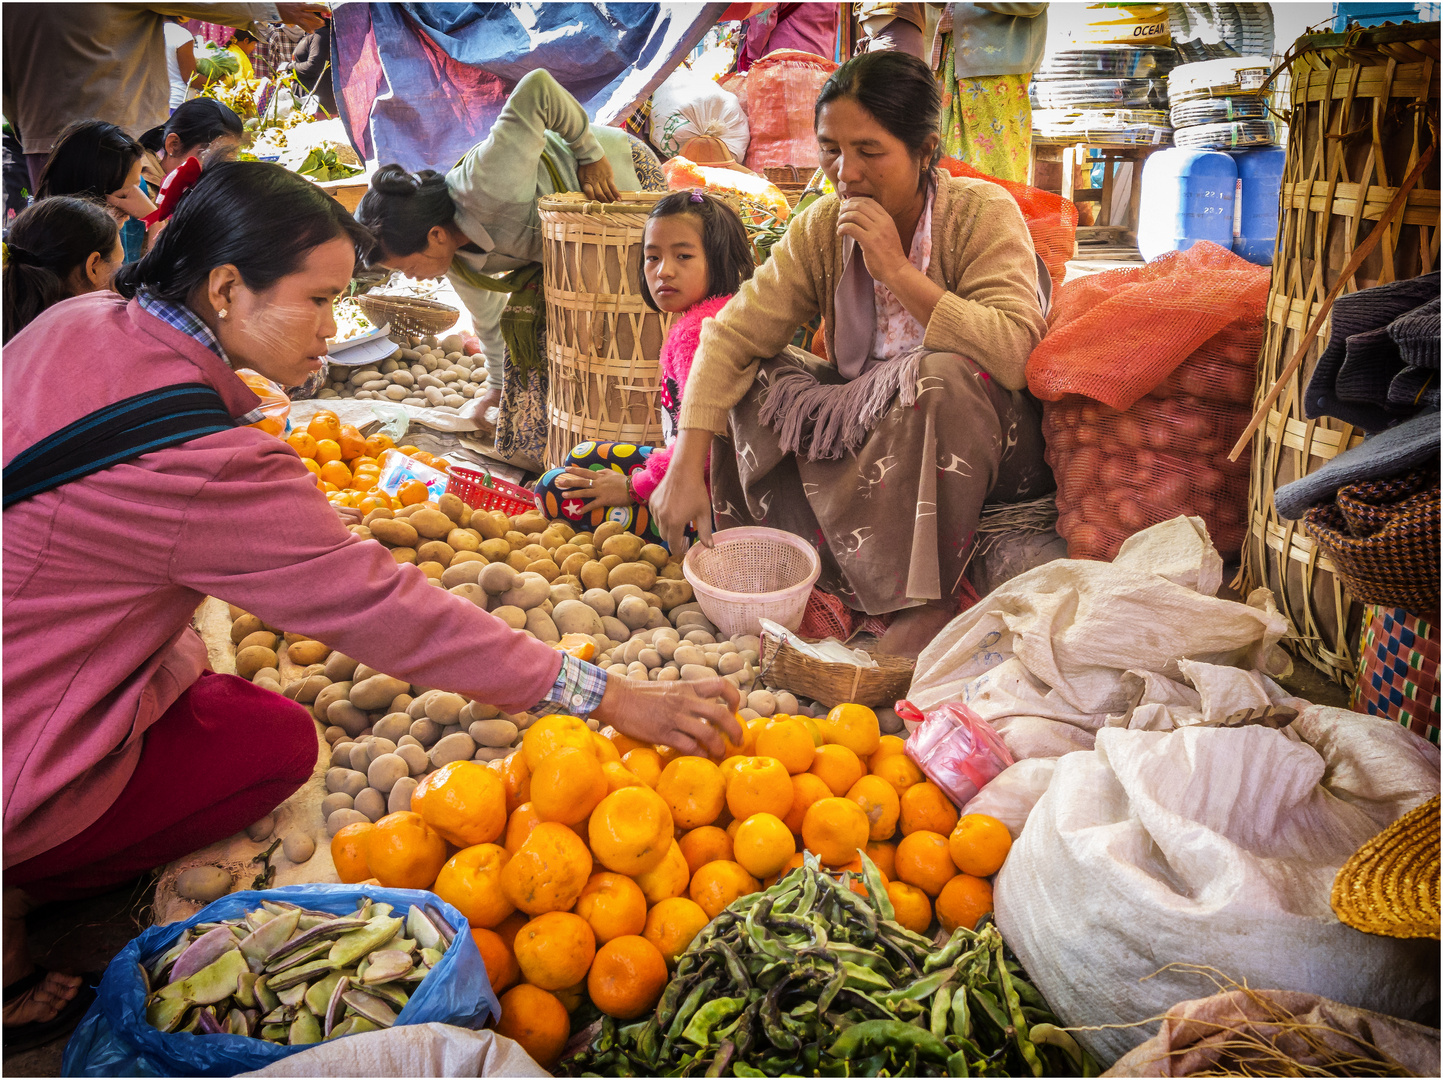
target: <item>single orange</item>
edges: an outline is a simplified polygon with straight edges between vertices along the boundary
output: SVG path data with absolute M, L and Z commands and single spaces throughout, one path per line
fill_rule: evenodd
M 608 761 L 602 765 L 602 770 L 607 782 L 608 792 L 614 792 L 625 787 L 647 787 L 640 779 L 619 762 Z
M 505 848 L 491 843 L 484 843 L 462 849 L 447 861 L 437 876 L 432 891 L 463 914 L 472 927 L 494 928 L 516 909 L 501 890 L 500 880 L 503 869 L 512 856 Z
M 321 438 L 316 440 L 316 451 L 313 457 L 321 465 L 341 461 L 341 453 L 339 443 L 329 438 Z
M 375 825 L 369 821 L 349 824 L 337 831 L 331 842 L 332 859 L 341 882 L 348 884 L 360 882 L 371 876 L 368 861 L 369 836 Z
M 905 753 L 905 739 L 895 735 L 881 735 L 878 747 L 867 759 L 868 771 L 874 773 L 877 765 L 887 758 Z
M 524 983 L 510 989 L 500 999 L 502 1014 L 496 1025 L 497 1033 L 518 1043 L 529 1056 L 545 1069 L 550 1069 L 559 1059 L 570 1037 L 570 1018 L 565 1007 L 556 996 L 537 987 Z
M 747 722 L 738 715 L 733 715 L 742 731 L 742 743 L 734 743 L 729 736 L 723 733 L 723 742 L 724 746 L 723 759 L 727 759 L 739 756 L 753 756 L 756 752 L 756 733 Z
M 530 916 L 520 911 L 515 911 L 495 927 L 494 931 L 514 954 L 514 941 L 517 934 L 530 920 Z
M 745 763 L 751 760 L 750 756 L 736 755 L 722 760 L 719 766 L 725 783 L 729 785 L 733 776 L 738 768 Z
M 834 796 L 841 797 L 865 774 L 866 770 L 857 754 L 846 746 L 827 744 L 817 750 L 810 772 L 824 781 Z
M 821 799 L 833 797 L 833 793 L 826 783 L 817 775 L 809 772 L 792 776 L 793 796 L 791 808 L 783 820 L 789 830 L 795 835 L 800 836 L 805 815 L 810 806 Z
M 983 814 L 962 815 L 949 837 L 949 852 L 961 873 L 981 878 L 990 876 L 1000 870 L 1010 850 L 1012 839 L 1006 825 L 994 817 Z
M 318 483 L 320 482 L 319 475 L 321 466 L 312 458 L 303 458 L 302 463 L 306 469 L 314 475 Z
M 681 756 L 665 766 L 656 785 L 656 793 L 667 803 L 676 826 L 688 830 L 710 824 L 716 820 L 727 801 L 727 788 L 719 766 L 707 759 L 694 756 Z
M 725 826 L 725 831 L 728 837 L 732 842 L 734 847 L 737 834 L 740 828 L 743 819 L 734 819 Z
M 313 414 L 306 430 L 309 435 L 317 441 L 324 440 L 336 441 L 339 437 L 341 425 L 338 417 L 335 413 L 328 410 L 321 410 Z
M 594 857 L 608 869 L 620 874 L 639 875 L 655 869 L 663 860 L 674 841 L 674 825 L 670 809 L 660 795 L 643 784 L 619 789 L 606 796 L 591 815 L 588 826 L 588 837 Z M 555 756 L 579 753 L 562 749 Z
M 696 936 L 710 921 L 705 911 L 694 901 L 686 897 L 675 897 L 663 900 L 651 907 L 647 914 L 643 936 L 659 950 L 669 966 L 674 966 L 679 956 L 684 953 Z
M 848 791 L 846 797 L 861 807 L 869 821 L 869 839 L 875 841 L 889 840 L 895 833 L 900 812 L 900 802 L 897 792 L 886 780 L 873 776 L 863 776 Z
M 568 1013 L 573 1014 L 586 1002 L 586 984 L 584 979 L 573 986 L 554 991 L 556 997 L 566 1009 Z
M 621 759 L 620 752 L 612 741 L 593 731 L 592 736 L 594 752 L 598 760 L 603 763 L 611 762 L 620 763 Z
M 673 841 L 661 863 L 653 870 L 635 877 L 648 903 L 653 905 L 669 898 L 685 895 L 691 875 L 686 861 L 678 844 Z
M 958 873 L 951 858 L 946 837 L 938 833 L 924 830 L 907 834 L 898 845 L 895 859 L 897 875 L 902 881 L 918 887 L 932 897 L 938 896 L 946 882 Z
M 622 936 L 640 934 L 645 924 L 647 909 L 646 900 L 640 888 L 631 878 L 618 873 L 602 872 L 591 875 L 577 902 L 574 912 L 591 926 L 598 946 Z
M 596 753 L 591 731 L 580 717 L 556 714 L 551 714 L 540 718 L 527 729 L 522 740 L 522 752 L 533 777 L 544 759 L 552 752 L 564 746 L 585 751 L 595 759 Z
M 779 872 L 796 852 L 796 842 L 791 832 L 781 819 L 773 815 L 764 813 L 751 815 L 740 824 L 734 840 L 734 860 L 756 878 L 769 877 Z
M 734 900 L 760 890 L 760 882 L 739 863 L 727 861 L 717 861 L 703 865 L 690 880 L 689 895 L 713 920 Z
M 758 734 L 756 740 L 756 754 L 778 759 L 792 776 L 809 770 L 817 750 L 805 726 L 795 720 L 788 718 L 774 721 Z
M 644 746 L 622 751 L 622 764 L 647 786 L 654 789 L 659 781 L 663 766 L 660 755 L 652 747 Z
M 379 433 L 365 438 L 365 454 L 378 460 L 387 450 L 394 448 L 395 443 L 389 436 Z
M 563 746 L 548 754 L 538 763 L 532 764 L 531 787 L 531 803 L 542 820 L 574 825 L 584 821 L 607 795 L 609 789 L 600 763 L 590 750 Z
M 699 868 L 709 862 L 721 860 L 730 861 L 734 860 L 734 850 L 732 838 L 724 829 L 710 825 L 697 828 L 684 833 L 678 840 L 678 844 L 687 862 L 690 873 L 694 875 Z
M 370 835 L 368 847 L 368 863 L 372 874 L 387 888 L 429 889 L 447 860 L 446 840 L 416 813 L 405 811 L 386 815 L 377 821 Z
M 531 803 L 525 802 L 509 815 L 504 842 L 506 849 L 514 855 L 521 847 L 541 820 Z
M 587 988 L 591 1002 L 602 1012 L 620 1020 L 633 1020 L 642 1016 L 656 1005 L 668 981 L 668 972 L 666 960 L 656 946 L 639 935 L 629 935 L 616 938 L 603 945 L 597 952 L 587 978 Z
M 419 452 L 419 448 L 413 445 L 408 444 L 397 447 L 398 451 L 408 456 L 413 456 Z
M 825 744 L 821 730 L 816 721 L 813 717 L 804 714 L 791 717 L 802 724 L 812 738 L 814 747 L 819 748 Z
M 518 963 L 527 982 L 547 990 L 560 991 L 584 979 L 595 955 L 596 947 L 594 934 L 589 924 L 578 915 L 563 911 L 553 911 L 539 915 L 523 927 L 516 937 L 514 947 Z
M 958 811 L 943 791 L 931 782 L 925 780 L 908 788 L 901 794 L 900 807 L 900 826 L 904 836 L 919 831 L 931 831 L 947 837 L 958 823 Z
M 398 488 L 397 497 L 402 506 L 416 505 L 427 501 L 429 497 L 429 489 L 422 481 L 415 479 L 410 479 L 403 482 Z
M 869 838 L 869 824 L 866 814 L 856 803 L 844 798 L 833 797 L 820 800 L 809 808 L 804 818 L 802 835 L 807 850 L 816 854 L 823 864 L 830 866 L 842 866 L 857 858 L 857 852 L 865 846 Z
M 556 823 L 542 822 L 537 825 L 502 870 L 501 885 L 506 897 L 518 908 L 532 915 L 571 910 L 593 870 L 592 855 L 572 828 Z
M 286 442 L 299 456 L 305 459 L 314 459 L 317 454 L 317 440 L 307 432 L 296 430 L 287 437 Z
M 365 440 L 354 426 L 343 424 L 340 429 L 339 436 L 336 440 L 341 449 L 342 459 L 348 461 L 361 457 L 366 453 Z
M 471 928 L 471 935 L 481 954 L 492 990 L 499 995 L 515 984 L 520 977 L 519 965 L 510 946 L 494 931 L 483 928 Z
M 651 748 L 651 744 L 634 739 L 622 733 L 611 725 L 602 730 L 601 734 L 614 744 L 619 754 L 624 755 L 633 750 L 641 748 Z
M 343 463 L 337 460 L 331 460 L 322 464 L 319 476 L 323 481 L 334 484 L 339 488 L 345 488 L 351 484 L 353 477 L 348 467 Z
M 865 852 L 883 874 L 890 880 L 896 877 L 895 862 L 896 846 L 890 842 L 870 841 L 866 847 Z
M 522 804 L 530 801 L 530 770 L 523 753 L 514 752 L 502 761 L 498 770 L 505 794 L 507 815 L 511 814 Z
M 872 774 L 890 783 L 901 797 L 912 786 L 922 783 L 925 778 L 920 768 L 907 755 L 890 755 L 875 763 L 871 770 Z
M 846 746 L 861 758 L 867 758 L 879 749 L 881 736 L 878 718 L 870 708 L 855 704 L 843 704 L 835 707 L 824 717 L 817 721 L 826 743 Z
M 390 502 L 389 498 L 382 496 L 369 496 L 358 503 L 358 507 L 361 511 L 363 516 L 376 509 L 390 509 Z
M 887 891 L 894 908 L 894 920 L 903 927 L 919 934 L 925 934 L 931 925 L 933 914 L 931 904 L 927 894 L 919 888 L 901 881 L 890 881 L 887 885 Z
M 773 757 L 757 756 L 745 759 L 736 767 L 726 787 L 726 805 L 735 819 L 743 820 L 755 813 L 768 813 L 784 819 L 791 808 L 793 793 L 791 778 L 785 766 Z
M 983 879 L 962 872 L 946 882 L 936 900 L 935 905 L 937 917 L 944 931 L 950 934 L 959 926 L 972 930 L 981 918 L 993 909 L 993 891 L 991 885 Z
M 463 760 L 446 764 L 425 776 L 413 791 L 411 807 L 446 840 L 460 847 L 492 843 L 502 836 L 507 823 L 505 789 L 499 775 L 479 762 Z

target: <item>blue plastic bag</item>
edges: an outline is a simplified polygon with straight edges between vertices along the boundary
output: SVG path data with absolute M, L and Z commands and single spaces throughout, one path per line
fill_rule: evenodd
M 306 885 L 262 891 L 242 891 L 219 899 L 188 920 L 151 928 L 127 944 L 108 966 L 99 985 L 96 1000 L 68 1042 L 62 1064 L 63 1076 L 229 1076 L 262 1068 L 307 1048 L 280 1046 L 255 1038 L 230 1035 L 163 1034 L 145 1018 L 146 994 L 139 963 L 167 950 L 184 930 L 199 923 L 238 918 L 259 906 L 262 899 L 292 903 L 316 910 L 345 914 L 354 912 L 361 896 L 389 904 L 401 915 L 413 904 L 438 910 L 456 937 L 440 961 L 416 988 L 398 1017 L 397 1025 L 439 1022 L 470 1028 L 482 1028 L 490 1015 L 500 1017 L 500 1007 L 465 917 L 432 893 L 414 890 L 365 888 L 349 885 Z

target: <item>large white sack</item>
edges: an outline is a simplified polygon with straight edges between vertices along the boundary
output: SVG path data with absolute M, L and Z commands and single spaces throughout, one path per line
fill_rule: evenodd
M 519 1044 L 490 1030 L 478 1031 L 440 1023 L 427 1023 L 394 1027 L 321 1043 L 244 1076 L 281 1077 L 547 1077 L 551 1075 L 534 1061 Z
M 746 114 L 736 96 L 713 81 L 685 67 L 680 67 L 652 95 L 649 135 L 650 142 L 667 157 L 675 156 L 686 142 L 693 138 L 711 137 L 722 140 L 738 163 L 744 159 L 749 142 L 749 127 Z
M 1146 1021 L 1182 1001 L 1210 994 L 1214 985 L 1198 975 L 1159 970 L 1172 963 L 1206 965 L 1252 987 L 1302 992 L 1408 1019 L 1438 1005 L 1438 943 L 1366 935 L 1340 923 L 1329 906 L 1331 885 L 1342 864 L 1378 830 L 1439 792 L 1439 749 L 1395 723 L 1337 709 L 1309 706 L 1287 730 L 1188 726 L 1169 732 L 1102 728 L 1093 751 L 1062 756 L 996 881 L 996 914 L 1000 931 L 1063 1023 L 1073 1028 Z M 1152 1035 L 1150 1026 L 1074 1033 L 1100 1061 L 1111 1062 Z

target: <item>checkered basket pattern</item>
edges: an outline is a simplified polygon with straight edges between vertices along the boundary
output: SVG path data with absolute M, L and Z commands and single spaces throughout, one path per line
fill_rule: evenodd
M 1439 469 L 1433 468 L 1387 479 L 1351 484 L 1339 490 L 1336 502 L 1312 507 L 1304 518 L 1309 532 L 1330 558 L 1353 596 L 1366 603 L 1426 612 L 1439 607 L 1440 514 Z
M 1439 685 L 1440 639 L 1438 625 L 1403 609 L 1366 605 L 1360 640 L 1361 666 L 1350 705 L 1356 711 L 1397 721 L 1435 744 L 1439 743 L 1440 690 Z

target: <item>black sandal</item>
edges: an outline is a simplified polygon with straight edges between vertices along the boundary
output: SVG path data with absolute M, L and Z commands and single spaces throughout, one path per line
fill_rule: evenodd
M 48 1044 L 70 1033 L 83 1017 L 96 996 L 93 985 L 99 983 L 99 975 L 88 974 L 82 977 L 82 983 L 74 997 L 50 1020 L 16 1025 L 4 1025 L 0 1032 L 0 1043 L 3 1047 L 4 1059 Z M 3 989 L 3 1004 L 8 1006 L 42 983 L 50 971 L 38 966 L 29 973 Z

